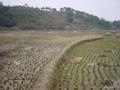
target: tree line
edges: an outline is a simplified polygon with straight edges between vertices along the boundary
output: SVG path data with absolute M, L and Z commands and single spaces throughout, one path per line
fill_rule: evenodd
M 0 26 L 3 27 L 17 27 L 23 29 L 56 29 L 64 29 L 65 26 L 70 25 L 68 26 L 72 25 L 76 26 L 93 27 L 103 29 L 120 29 L 120 20 L 111 22 L 106 20 L 102 18 L 98 18 L 98 17 L 81 11 L 75 10 L 69 7 L 64 7 L 59 9 L 61 10 L 57 10 L 56 8 L 45 7 L 39 8 L 35 8 L 31 7 L 26 4 L 23 6 L 4 6 L 2 2 L 0 2 Z

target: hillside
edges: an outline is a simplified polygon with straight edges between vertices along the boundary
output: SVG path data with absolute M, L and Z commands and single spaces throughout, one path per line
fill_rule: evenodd
M 95 28 L 100 29 L 120 29 L 120 21 L 113 21 L 115 22 L 106 21 L 105 19 L 101 19 L 96 16 L 92 15 L 91 15 L 87 13 L 72 9 L 73 8 L 65 7 L 60 9 L 60 11 L 57 11 L 55 8 L 43 7 L 40 9 L 39 8 L 35 8 L 27 6 L 15 6 L 9 7 L 11 6 L 5 6 L 1 5 L 0 8 L 0 26 L 3 27 L 16 27 L 16 29 L 27 29 L 25 30 L 34 29 L 38 29 L 42 30 L 44 29 L 48 30 L 52 29 L 74 29 L 91 29 Z

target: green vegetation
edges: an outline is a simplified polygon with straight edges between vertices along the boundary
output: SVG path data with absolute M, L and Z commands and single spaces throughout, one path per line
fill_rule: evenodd
M 43 29 L 41 30 L 46 29 L 46 30 L 53 29 L 51 30 L 60 29 L 68 29 L 67 26 L 70 28 L 78 28 L 78 30 L 81 29 L 94 29 L 92 28 L 99 29 L 120 29 L 120 21 L 113 21 L 115 22 L 106 21 L 105 19 L 101 19 L 96 16 L 83 12 L 76 10 L 73 9 L 69 7 L 64 7 L 59 10 L 61 11 L 58 11 L 54 8 L 47 7 L 37 8 L 30 7 L 26 4 L 23 6 L 4 6 L 1 2 L 0 7 L 0 26 L 5 27 L 17 27 L 19 29 Z
M 61 12 L 63 12 L 65 14 L 66 18 L 69 23 L 73 23 L 74 19 L 74 9 L 72 9 L 68 7 L 63 7 L 65 8 L 61 8 Z
M 115 21 L 113 22 L 113 26 L 115 29 L 120 28 L 120 19 L 119 21 Z
M 89 42 L 83 43 L 74 48 L 65 55 L 64 54 L 64 59 L 62 63 L 59 65 L 55 71 L 55 76 L 54 81 L 55 79 L 54 86 L 54 90 L 116 90 L 119 88 L 120 76 L 120 39 L 114 36 L 106 36 L 108 37 L 104 37 L 104 39 L 91 42 Z
M 10 7 L 6 6 L 3 6 L 2 2 L 0 5 L 0 26 L 7 27 L 11 27 L 16 26 L 16 23 L 13 16 L 12 16 L 11 12 L 9 12 Z

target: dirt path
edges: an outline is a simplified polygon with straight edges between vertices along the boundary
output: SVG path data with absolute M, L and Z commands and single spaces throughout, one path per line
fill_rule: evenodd
M 60 51 L 59 55 L 58 55 L 53 59 L 55 60 L 51 60 L 49 63 L 49 65 L 48 63 L 44 69 L 43 74 L 42 74 L 39 76 L 43 78 L 42 79 L 40 78 L 39 77 L 35 84 L 33 89 L 31 90 L 49 90 L 50 84 L 49 83 L 51 75 L 54 70 L 56 64 L 59 60 L 60 56 L 61 58 L 63 54 L 64 56 L 65 51 L 67 50 L 74 45 L 80 42 L 86 41 L 89 40 L 99 39 L 103 37 L 102 35 L 86 35 L 84 36 L 72 38 L 71 42 L 66 46 L 65 46 L 61 52 Z

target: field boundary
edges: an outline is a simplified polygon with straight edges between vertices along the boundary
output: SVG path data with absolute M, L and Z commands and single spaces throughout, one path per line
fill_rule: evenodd
M 42 77 L 42 80 L 39 80 L 39 78 L 37 82 L 36 80 L 35 87 L 31 90 L 53 90 L 54 87 L 55 89 L 54 84 L 55 80 L 54 77 L 55 71 L 63 61 L 64 60 L 64 56 L 73 48 L 77 46 L 82 43 L 87 42 L 98 40 L 103 38 L 103 36 L 101 35 L 87 35 L 80 37 L 75 40 L 70 44 L 65 47 L 59 54 L 59 55 L 56 56 L 45 68 L 41 77 Z

